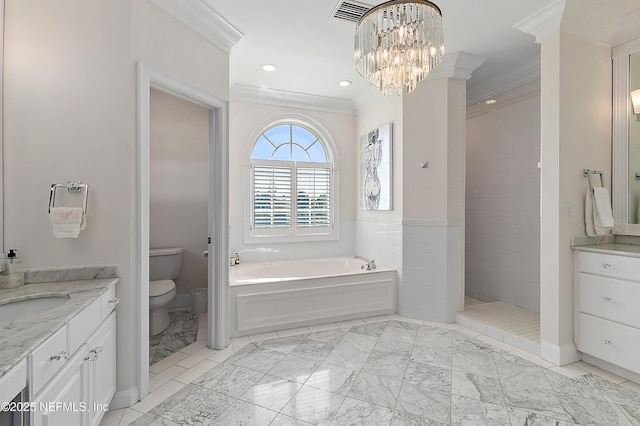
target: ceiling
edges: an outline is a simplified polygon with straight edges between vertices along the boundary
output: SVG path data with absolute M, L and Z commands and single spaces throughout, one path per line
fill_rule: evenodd
M 333 18 L 332 14 L 340 0 L 245 0 L 240 3 L 235 0 L 207 0 L 208 4 L 245 36 L 231 50 L 230 63 L 230 87 L 248 87 L 348 99 L 353 101 L 362 96 L 369 96 L 377 90 L 355 71 L 353 64 L 353 44 L 355 23 Z M 519 73 L 521 69 L 533 69 L 539 73 L 539 46 L 533 37 L 513 28 L 514 25 L 558 0 L 434 0 L 443 12 L 446 52 L 466 52 L 485 58 L 484 64 L 474 71 L 467 87 L 484 86 L 484 90 L 476 90 L 477 95 L 491 89 L 491 82 L 500 82 L 500 76 Z M 574 10 L 590 9 L 620 16 L 640 8 L 639 0 L 566 0 L 573 3 Z M 275 64 L 278 70 L 269 73 L 262 70 L 261 64 Z M 346 88 L 337 86 L 340 80 L 351 80 L 353 84 Z M 378 0 L 367 0 L 373 6 L 383 2 Z

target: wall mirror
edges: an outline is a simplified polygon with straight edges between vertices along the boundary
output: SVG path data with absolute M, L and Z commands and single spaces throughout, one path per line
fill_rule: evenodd
M 613 205 L 616 224 L 615 233 L 631 235 L 640 235 L 640 115 L 635 115 L 631 100 L 631 90 L 640 89 L 640 39 L 614 48 L 612 52 L 613 66 L 613 165 Z

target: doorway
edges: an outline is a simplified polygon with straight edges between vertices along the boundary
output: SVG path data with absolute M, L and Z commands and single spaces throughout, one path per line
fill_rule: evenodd
M 139 62 L 138 71 L 138 172 L 137 193 L 138 197 L 136 233 L 137 255 L 137 279 L 136 288 L 139 309 L 136 315 L 136 326 L 138 336 L 137 381 L 140 400 L 148 393 L 149 381 L 149 321 L 148 314 L 149 294 L 148 290 L 149 272 L 150 201 L 150 94 L 152 89 L 198 105 L 207 109 L 209 122 L 208 161 L 208 235 L 202 235 L 202 239 L 206 241 L 209 255 L 207 259 L 208 317 L 208 328 L 207 345 L 214 349 L 221 349 L 227 346 L 229 341 L 228 322 L 228 143 L 228 103 L 223 100 L 180 82 L 172 77 L 149 67 Z

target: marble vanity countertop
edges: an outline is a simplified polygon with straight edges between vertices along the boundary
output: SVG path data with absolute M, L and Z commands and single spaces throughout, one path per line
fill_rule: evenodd
M 21 319 L 9 322 L 0 322 L 0 378 L 6 374 L 30 353 L 108 289 L 116 285 L 119 280 L 117 277 L 92 279 L 84 278 L 71 281 L 41 282 L 26 284 L 21 287 L 13 289 L 0 289 L 0 305 L 16 300 L 31 299 L 46 296 L 66 296 L 70 299 L 63 304 L 50 310 Z
M 592 252 L 608 254 L 629 256 L 630 257 L 640 257 L 640 246 L 636 245 L 616 243 L 610 243 L 608 244 L 580 245 L 575 246 L 571 247 L 575 250 Z

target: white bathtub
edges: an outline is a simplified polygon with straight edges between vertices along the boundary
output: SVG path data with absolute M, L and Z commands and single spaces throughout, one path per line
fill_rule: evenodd
M 396 312 L 396 270 L 379 266 L 373 271 L 362 270 L 363 261 L 352 257 L 335 257 L 252 263 L 245 263 L 230 268 L 230 292 L 231 336 L 238 336 L 337 321 L 394 313 Z

